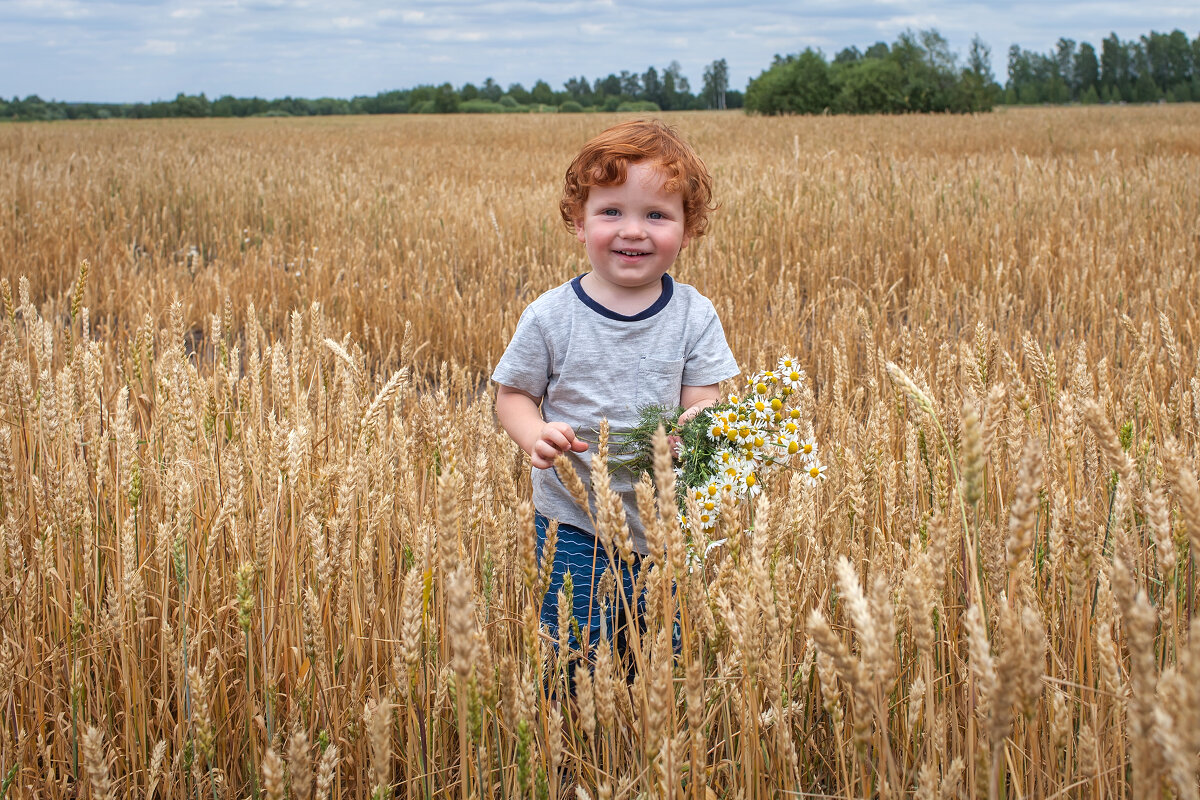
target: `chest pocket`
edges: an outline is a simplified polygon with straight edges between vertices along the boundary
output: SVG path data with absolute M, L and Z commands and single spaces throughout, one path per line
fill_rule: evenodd
M 665 360 L 642 356 L 637 363 L 637 402 L 639 408 L 649 405 L 658 405 L 674 408 L 679 404 L 684 363 L 683 359 L 675 360 Z

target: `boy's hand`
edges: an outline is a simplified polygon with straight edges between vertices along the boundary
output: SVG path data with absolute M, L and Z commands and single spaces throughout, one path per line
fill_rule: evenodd
M 715 400 L 706 398 L 692 405 L 683 412 L 678 419 L 678 424 L 681 428 L 697 416 L 705 409 L 715 403 Z
M 547 469 L 553 466 L 555 458 L 559 453 L 571 451 L 576 452 L 585 452 L 588 448 L 588 444 L 577 438 L 573 429 L 565 423 L 559 422 L 550 422 L 544 424 L 538 437 L 533 446 L 530 454 L 533 466 L 539 469 Z
M 678 427 L 683 427 L 697 416 L 706 408 L 714 404 L 715 400 L 707 398 L 705 398 L 686 409 L 679 417 L 677 421 Z M 672 454 L 675 458 L 679 458 L 682 454 L 682 442 L 680 437 L 676 435 L 672 435 L 667 437 Z

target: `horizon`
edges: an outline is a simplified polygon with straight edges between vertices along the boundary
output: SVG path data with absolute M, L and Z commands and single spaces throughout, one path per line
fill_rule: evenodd
M 928 5 L 906 0 L 869 0 L 833 9 L 810 3 L 794 5 L 776 1 L 733 10 L 710 0 L 696 0 L 674 10 L 633 8 L 624 0 L 551 4 L 542 0 L 442 3 L 435 8 L 391 7 L 377 0 L 335 3 L 324 0 L 176 0 L 168 2 L 53 0 L 17 0 L 0 5 L 0 41 L 4 54 L 0 97 L 35 95 L 55 102 L 131 104 L 173 100 L 178 94 L 245 97 L 349 98 L 426 85 L 481 83 L 490 76 L 503 88 L 518 82 L 527 89 L 542 79 L 558 92 L 567 79 L 584 76 L 590 81 L 626 70 L 642 74 L 651 66 L 661 71 L 677 60 L 695 93 L 702 86 L 704 66 L 720 58 L 729 62 L 729 88 L 741 91 L 778 56 L 815 48 L 831 59 L 843 48 L 893 42 L 906 30 L 938 30 L 962 63 L 976 34 L 990 48 L 993 73 L 1001 85 L 1007 80 L 1007 51 L 1012 44 L 1044 54 L 1062 37 L 1098 46 L 1114 32 L 1125 42 L 1155 31 L 1183 30 L 1191 40 L 1200 34 L 1200 4 L 1146 3 L 1131 7 L 1110 2 L 1047 4 L 982 2 L 965 6 L 941 0 Z M 622 22 L 638 23 L 625 32 Z

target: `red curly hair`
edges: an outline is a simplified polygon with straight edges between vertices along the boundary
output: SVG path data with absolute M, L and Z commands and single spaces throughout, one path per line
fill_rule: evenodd
M 665 176 L 664 187 L 667 192 L 680 192 L 683 200 L 685 232 L 691 238 L 702 236 L 706 232 L 709 213 L 717 207 L 712 204 L 711 178 L 707 168 L 689 144 L 680 136 L 675 128 L 656 120 L 633 120 L 610 127 L 586 143 L 567 170 L 559 211 L 568 229 L 574 232 L 592 187 L 618 185 L 625 182 L 629 164 L 650 161 Z

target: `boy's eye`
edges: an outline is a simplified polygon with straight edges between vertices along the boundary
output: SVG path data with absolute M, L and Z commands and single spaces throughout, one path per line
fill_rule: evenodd
M 605 209 L 602 213 L 606 216 L 616 216 L 620 213 L 615 209 L 613 209 Z
M 657 220 L 664 219 L 664 215 L 660 212 L 654 211 L 656 212 L 650 212 L 648 216 L 650 219 Z

